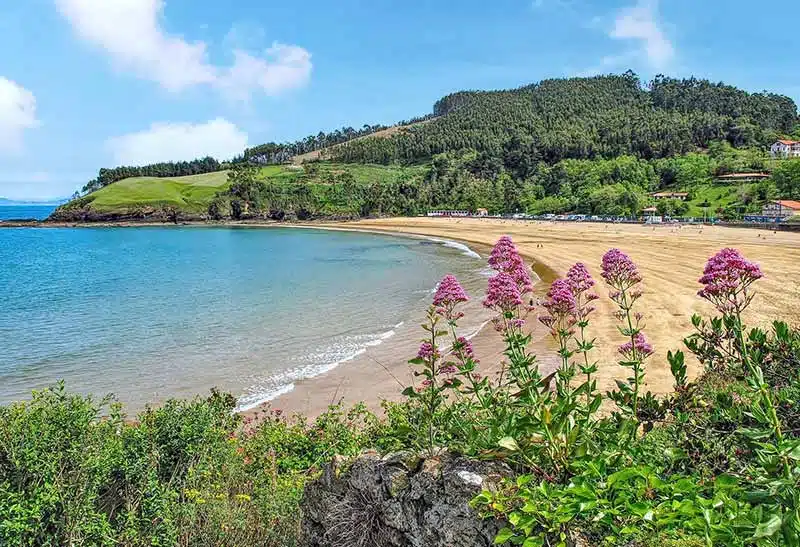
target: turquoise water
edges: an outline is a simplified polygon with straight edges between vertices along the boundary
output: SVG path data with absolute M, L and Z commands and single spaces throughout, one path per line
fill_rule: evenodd
M 391 338 L 404 323 L 416 321 L 440 276 L 450 272 L 460 276 L 468 286 L 480 287 L 484 263 L 466 250 L 424 240 L 355 233 L 283 228 L 267 229 L 189 227 L 141 228 L 0 228 L 0 339 L 0 404 L 29 397 L 30 390 L 41 388 L 64 378 L 69 389 L 97 395 L 113 393 L 132 410 L 174 396 L 194 396 L 215 386 L 236 394 L 243 409 L 287 390 L 298 379 L 317 375 Z
M 5 220 L 10 220 L 33 219 L 42 220 L 48 217 L 55 208 L 55 206 L 43 205 L 27 205 L 5 206 L 0 205 L 0 221 Z

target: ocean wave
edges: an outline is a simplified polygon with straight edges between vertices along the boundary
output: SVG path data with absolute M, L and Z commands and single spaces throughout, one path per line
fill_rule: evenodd
M 342 364 L 353 360 L 366 352 L 368 348 L 378 346 L 396 334 L 393 328 L 379 334 L 369 334 L 349 336 L 321 351 L 304 355 L 303 359 L 311 362 L 269 376 L 259 383 L 249 388 L 250 393 L 240 396 L 235 411 L 240 412 L 250 410 L 290 392 L 295 388 L 295 382 L 316 377 L 331 371 Z M 405 323 L 400 321 L 394 328 L 398 328 Z
M 449 240 L 440 239 L 432 237 L 426 237 L 425 239 L 433 242 L 438 243 L 445 247 L 451 248 L 462 251 L 462 254 L 474 258 L 481 259 L 481 256 L 466 245 L 462 243 Z

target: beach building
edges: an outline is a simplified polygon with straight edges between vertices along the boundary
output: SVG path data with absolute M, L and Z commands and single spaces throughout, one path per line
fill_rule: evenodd
M 467 217 L 471 216 L 471 212 L 466 210 L 434 210 L 428 212 L 427 215 L 429 217 Z
M 488 215 L 488 210 L 484 208 L 478 208 L 476 211 L 476 216 L 483 217 L 489 216 Z
M 688 198 L 689 194 L 686 192 L 658 192 L 650 194 L 654 199 L 679 199 L 684 201 Z
M 658 213 L 657 207 L 651 206 L 643 209 L 644 220 L 646 224 L 658 224 L 662 223 L 663 219 Z
M 790 200 L 776 200 L 765 204 L 762 208 L 762 216 L 765 217 L 779 219 L 786 219 L 800 214 L 800 201 Z
M 732 173 L 723 175 L 719 175 L 714 178 L 718 181 L 725 182 L 756 182 L 770 178 L 770 174 L 763 172 L 746 172 L 744 173 Z
M 770 153 L 773 158 L 781 157 L 784 158 L 791 158 L 800 157 L 800 141 L 788 140 L 777 140 L 770 148 Z

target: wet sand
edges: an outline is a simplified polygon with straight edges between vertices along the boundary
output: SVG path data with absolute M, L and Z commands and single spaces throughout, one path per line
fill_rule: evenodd
M 594 357 L 599 360 L 598 387 L 602 390 L 613 388 L 615 378 L 626 378 L 628 371 L 617 365 L 617 346 L 624 341 L 618 331 L 607 289 L 601 282 L 599 265 L 603 253 L 610 248 L 619 247 L 630 255 L 643 272 L 645 293 L 637 307 L 646 317 L 645 333 L 657 352 L 648 362 L 646 388 L 656 393 L 666 393 L 672 389 L 672 379 L 666 359 L 667 350 L 683 349 L 682 338 L 692 332 L 690 319 L 693 313 L 712 314 L 711 305 L 696 296 L 699 278 L 707 258 L 723 247 L 737 247 L 748 258 L 760 264 L 765 276 L 756 286 L 758 293 L 746 317 L 748 324 L 768 327 L 775 318 L 800 325 L 800 233 L 724 227 L 663 225 L 655 226 L 582 223 L 529 222 L 492 219 L 396 218 L 333 224 L 314 224 L 318 227 L 426 235 L 464 242 L 486 256 L 487 249 L 503 234 L 511 235 L 527 261 L 536 265 L 537 272 L 544 272 L 545 281 L 537 286 L 539 296 L 546 290 L 548 271 L 561 276 L 574 262 L 583 261 L 598 282 L 599 301 L 590 326 L 590 334 L 597 338 Z M 363 401 L 371 408 L 379 409 L 381 399 L 398 400 L 403 386 L 414 381 L 406 361 L 416 352 L 416 345 L 392 348 L 397 351 L 378 363 L 369 353 L 322 376 L 298 382 L 293 391 L 272 401 L 273 408 L 314 416 L 341 398 L 347 404 Z M 503 342 L 489 325 L 473 339 L 484 374 L 498 369 L 502 360 Z M 551 343 L 537 325 L 532 349 L 542 360 L 544 369 L 551 369 L 555 362 Z M 699 364 L 689 358 L 690 373 L 698 374 Z

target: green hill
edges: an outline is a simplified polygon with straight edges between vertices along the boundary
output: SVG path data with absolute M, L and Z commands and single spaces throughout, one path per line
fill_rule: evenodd
M 203 213 L 207 210 L 208 204 L 215 194 L 227 184 L 227 171 L 173 178 L 135 177 L 122 180 L 100 189 L 92 194 L 92 207 L 99 211 L 118 210 L 122 208 L 172 206 L 188 211 Z
M 355 217 L 361 215 L 361 200 L 351 200 L 353 195 L 367 196 L 372 185 L 388 188 L 403 181 L 413 181 L 418 185 L 426 171 L 424 166 L 341 164 L 327 162 L 303 166 L 289 165 L 274 165 L 248 169 L 248 175 L 263 195 L 258 201 L 257 213 L 250 207 L 251 215 L 263 217 L 273 216 L 282 218 L 287 214 L 294 214 L 296 205 L 301 202 L 309 216 L 340 216 Z M 145 218 L 155 220 L 208 218 L 212 202 L 222 203 L 229 217 L 232 198 L 229 177 L 231 169 L 217 172 L 179 177 L 131 177 L 110 184 L 61 206 L 53 214 L 51 219 L 69 221 L 132 220 Z M 241 172 L 241 166 L 235 166 L 233 172 Z
M 758 211 L 763 200 L 800 195 L 800 169 L 781 166 L 767 156 L 767 146 L 780 137 L 800 138 L 797 108 L 791 98 L 771 93 L 750 93 L 724 84 L 691 78 L 680 80 L 661 76 L 645 84 L 632 72 L 618 75 L 547 80 L 513 90 L 457 92 L 436 101 L 431 114 L 388 128 L 378 125 L 324 132 L 290 143 L 268 143 L 246 149 L 241 156 L 223 164 L 210 157 L 184 162 L 104 169 L 85 187 L 86 195 L 58 209 L 53 218 L 83 220 L 106 218 L 308 218 L 420 213 L 432 208 L 487 209 L 492 213 L 557 213 L 570 211 L 604 215 L 635 215 L 652 202 L 648 194 L 661 190 L 691 192 L 688 207 L 673 203 L 675 213 L 699 216 L 706 212 L 731 216 Z M 780 167 L 776 183 L 722 184 L 715 177 L 729 173 L 763 171 Z

